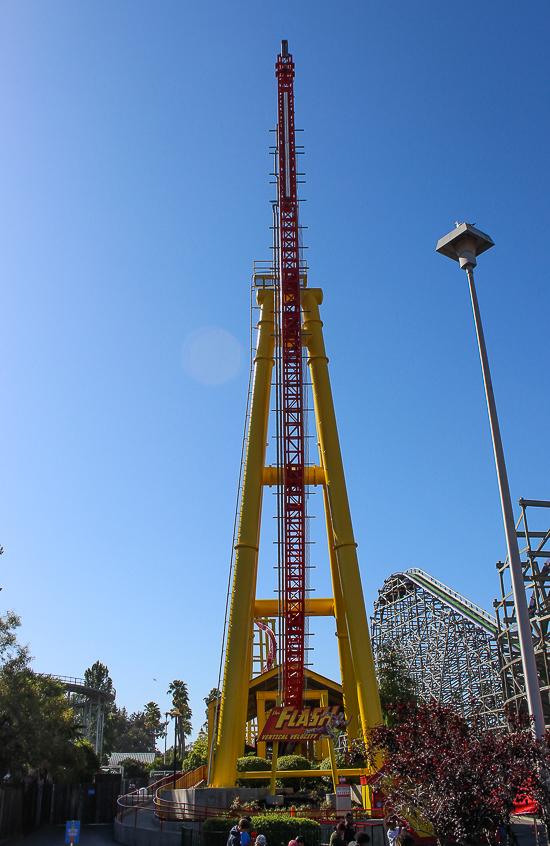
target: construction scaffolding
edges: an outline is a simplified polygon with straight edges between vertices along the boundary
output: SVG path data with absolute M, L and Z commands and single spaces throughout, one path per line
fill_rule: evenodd
M 541 694 L 545 726 L 550 729 L 550 666 L 549 655 L 550 579 L 550 501 L 520 499 L 521 515 L 516 527 L 516 532 L 519 542 L 525 588 L 528 595 L 528 607 Z M 511 585 L 509 563 L 508 558 L 503 564 L 500 560 L 496 565 L 500 579 L 501 599 L 494 602 L 498 631 L 497 637 L 502 664 L 501 672 L 505 706 L 517 713 L 527 711 L 523 671 L 520 653 L 516 614 Z
M 416 568 L 411 569 L 391 575 L 385 582 L 374 605 L 374 615 L 371 619 L 372 640 L 375 663 L 378 667 L 388 647 L 401 655 L 411 677 L 415 682 L 420 700 L 427 701 L 433 699 L 456 708 L 467 718 L 474 715 L 481 716 L 486 727 L 502 726 L 504 716 L 497 642 L 498 626 L 496 618 L 431 576 Z

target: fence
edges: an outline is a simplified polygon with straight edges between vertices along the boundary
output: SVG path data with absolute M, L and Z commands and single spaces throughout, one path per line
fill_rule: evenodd
M 63 824 L 69 819 L 79 820 L 84 824 L 113 822 L 116 814 L 117 802 L 120 791 L 120 781 L 98 783 L 53 785 L 44 783 L 35 783 L 18 786 L 0 785 L 0 840 L 10 839 L 22 836 L 44 825 L 54 825 Z

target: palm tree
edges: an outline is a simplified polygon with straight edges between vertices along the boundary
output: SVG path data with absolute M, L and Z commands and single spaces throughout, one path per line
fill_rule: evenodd
M 163 725 L 161 722 L 161 712 L 157 703 L 150 701 L 145 707 L 145 724 L 152 734 L 152 751 L 155 752 L 156 742 L 156 738 L 163 735 Z
M 181 716 L 178 717 L 178 726 L 179 742 L 182 759 L 185 753 L 185 737 L 192 733 L 192 726 L 191 721 L 192 715 L 192 711 L 188 703 L 188 693 L 186 683 L 180 680 L 174 680 L 169 686 L 167 693 L 172 695 L 173 707 L 179 711 Z

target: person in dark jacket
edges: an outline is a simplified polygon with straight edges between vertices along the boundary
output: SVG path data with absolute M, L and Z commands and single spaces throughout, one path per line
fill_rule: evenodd
M 347 846 L 344 839 L 344 834 L 346 826 L 344 822 L 340 822 L 337 826 L 335 831 L 331 834 L 330 841 L 330 846 Z
M 244 832 L 248 832 L 250 828 L 250 823 L 248 819 L 242 818 L 237 826 L 234 826 L 231 830 L 228 837 L 227 846 L 241 846 L 241 834 Z
M 347 812 L 345 819 L 345 829 L 343 838 L 347 845 L 356 839 L 356 828 L 353 823 L 353 815 L 351 812 Z

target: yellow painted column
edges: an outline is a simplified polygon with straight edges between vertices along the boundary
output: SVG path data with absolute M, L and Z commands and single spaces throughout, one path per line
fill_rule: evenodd
M 210 754 L 212 747 L 214 736 L 216 717 L 216 710 L 217 700 L 212 700 L 208 705 L 208 748 L 209 760 L 210 758 Z
M 325 485 L 323 492 L 330 562 L 334 601 L 334 608 L 336 620 L 336 632 L 338 643 L 344 703 L 344 710 L 346 719 L 352 719 L 347 728 L 348 746 L 351 739 L 361 739 L 360 734 L 359 703 L 348 634 L 346 617 L 334 540 L 327 490 Z
M 278 741 L 274 741 L 273 744 L 272 758 L 272 762 L 270 780 L 270 795 L 273 796 L 275 795 L 276 783 L 276 776 L 279 744 Z
M 257 300 L 261 306 L 257 352 L 254 365 L 254 373 L 238 534 L 235 549 L 234 575 L 228 631 L 217 748 L 209 786 L 230 787 L 235 785 L 237 759 L 245 731 L 245 707 L 249 686 L 249 640 L 254 608 L 265 458 L 272 370 L 274 362 L 274 289 L 258 289 Z
M 322 291 L 318 289 L 304 289 L 302 302 L 304 314 L 303 324 L 305 341 L 309 352 L 308 362 L 312 379 L 316 420 L 322 461 L 326 476 L 326 484 L 334 537 L 334 543 L 346 616 L 348 634 L 363 732 L 370 727 L 382 721 L 380 702 L 370 642 L 370 638 L 348 500 L 328 370 L 328 364 L 322 332 L 322 323 L 319 313 L 319 305 L 322 301 Z
M 265 707 L 265 698 L 256 693 L 257 707 L 258 736 L 260 735 L 265 725 L 266 720 Z M 257 746 L 257 753 L 258 757 L 266 758 L 266 741 L 258 741 Z
M 337 791 L 338 779 L 338 772 L 333 740 L 329 739 L 328 743 L 329 747 L 329 755 L 331 764 L 331 768 L 333 783 L 334 793 L 338 792 Z

